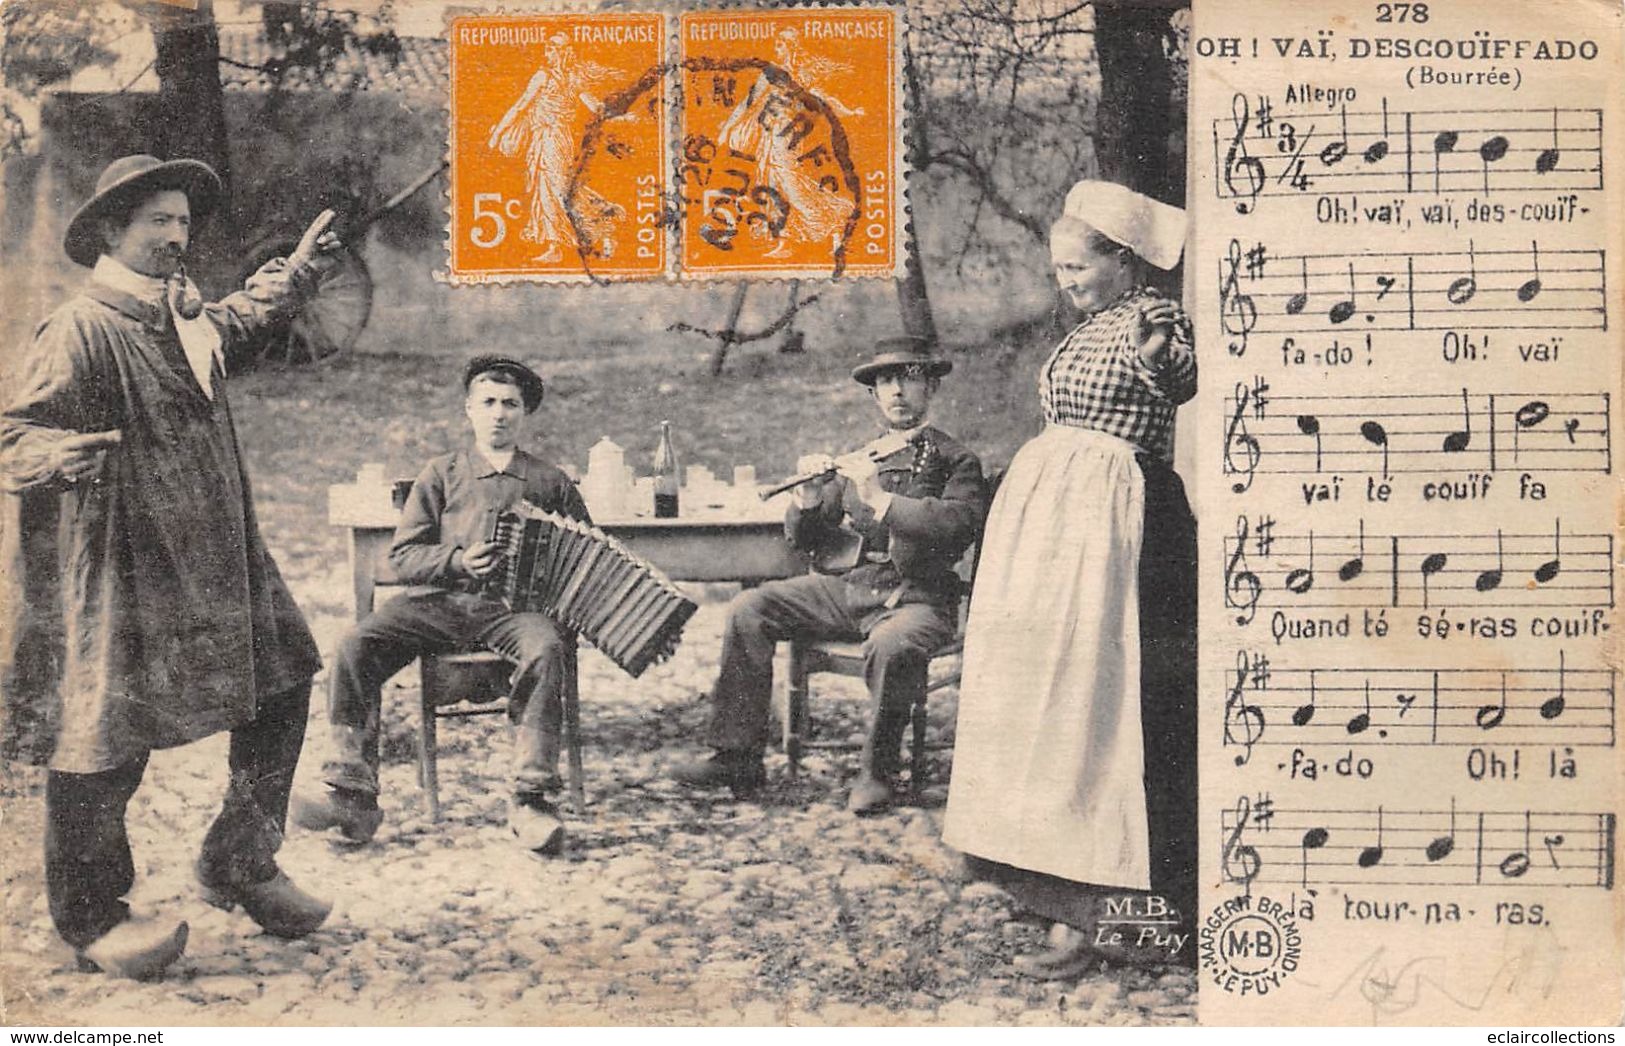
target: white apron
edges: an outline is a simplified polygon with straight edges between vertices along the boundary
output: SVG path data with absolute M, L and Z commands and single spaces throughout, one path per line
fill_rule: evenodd
M 983 858 L 1084 883 L 1138 889 L 1151 887 L 1141 718 L 1138 568 L 1143 532 L 1144 480 L 1130 443 L 1093 430 L 1053 425 L 1018 451 L 997 494 L 986 528 L 968 618 L 951 784 L 944 828 L 946 844 Z

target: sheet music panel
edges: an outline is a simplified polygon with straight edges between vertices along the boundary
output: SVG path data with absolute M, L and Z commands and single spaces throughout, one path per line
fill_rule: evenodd
M 1195 235 L 1186 268 L 1198 307 L 1201 383 L 1196 416 L 1202 517 L 1202 907 L 1198 933 L 1202 1018 L 1207 1023 L 1611 1024 L 1621 1012 L 1618 689 L 1616 401 L 1620 375 L 1622 308 L 1620 6 L 1566 0 L 1542 5 L 1255 1 L 1197 5 L 1192 47 L 1191 198 Z

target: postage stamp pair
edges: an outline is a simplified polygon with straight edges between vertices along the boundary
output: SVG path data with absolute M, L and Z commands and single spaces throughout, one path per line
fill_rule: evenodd
M 894 277 L 902 272 L 904 171 L 900 101 L 900 11 L 885 5 L 831 7 L 579 13 L 458 15 L 451 20 L 449 279 L 455 283 L 838 277 Z

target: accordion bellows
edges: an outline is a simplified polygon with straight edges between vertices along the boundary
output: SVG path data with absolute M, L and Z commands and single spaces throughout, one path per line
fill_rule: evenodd
M 488 591 L 515 612 L 541 612 L 580 634 L 631 676 L 638 677 L 650 664 L 667 659 L 675 651 L 684 625 L 698 608 L 663 574 L 612 537 L 585 523 L 542 511 L 523 501 L 497 518 L 492 536 L 506 551 Z

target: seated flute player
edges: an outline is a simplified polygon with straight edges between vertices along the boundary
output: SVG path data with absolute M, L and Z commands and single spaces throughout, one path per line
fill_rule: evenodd
M 926 423 L 929 405 L 952 362 L 933 356 L 925 338 L 882 338 L 873 357 L 851 373 L 869 392 L 891 435 L 905 440 L 900 448 L 876 461 L 864 452 L 810 462 L 807 471 L 830 474 L 800 485 L 786 514 L 786 534 L 793 547 L 810 553 L 824 572 L 771 582 L 741 593 L 729 606 L 708 730 L 713 756 L 674 767 L 673 777 L 692 787 L 730 787 L 736 796 L 745 796 L 763 784 L 774 645 L 788 639 L 862 640 L 865 677 L 871 696 L 871 720 L 847 808 L 858 816 L 880 813 L 894 801 L 899 748 L 912 703 L 925 686 L 930 653 L 953 639 L 962 584 L 953 566 L 979 534 L 986 509 L 986 492 L 979 458 L 943 431 Z
M 492 591 L 502 559 L 501 546 L 490 539 L 497 518 L 523 500 L 539 509 L 591 523 L 584 503 L 568 475 L 519 448 L 544 394 L 544 382 L 532 369 L 515 359 L 480 355 L 464 368 L 465 412 L 473 432 L 472 448 L 433 458 L 417 478 L 406 501 L 388 558 L 395 579 L 410 587 L 360 622 L 342 642 L 332 672 L 328 711 L 336 755 L 323 765 L 324 795 L 296 795 L 292 817 L 296 824 L 315 831 L 336 828 L 350 841 L 368 842 L 383 819 L 378 806 L 381 687 L 391 676 L 422 655 L 482 648 L 497 652 L 514 665 L 508 710 L 514 747 L 508 824 L 525 849 L 553 854 L 563 845 L 564 827 L 552 798 L 561 787 L 557 770 L 567 658 L 574 655 L 575 635 L 543 613 L 513 613 Z

